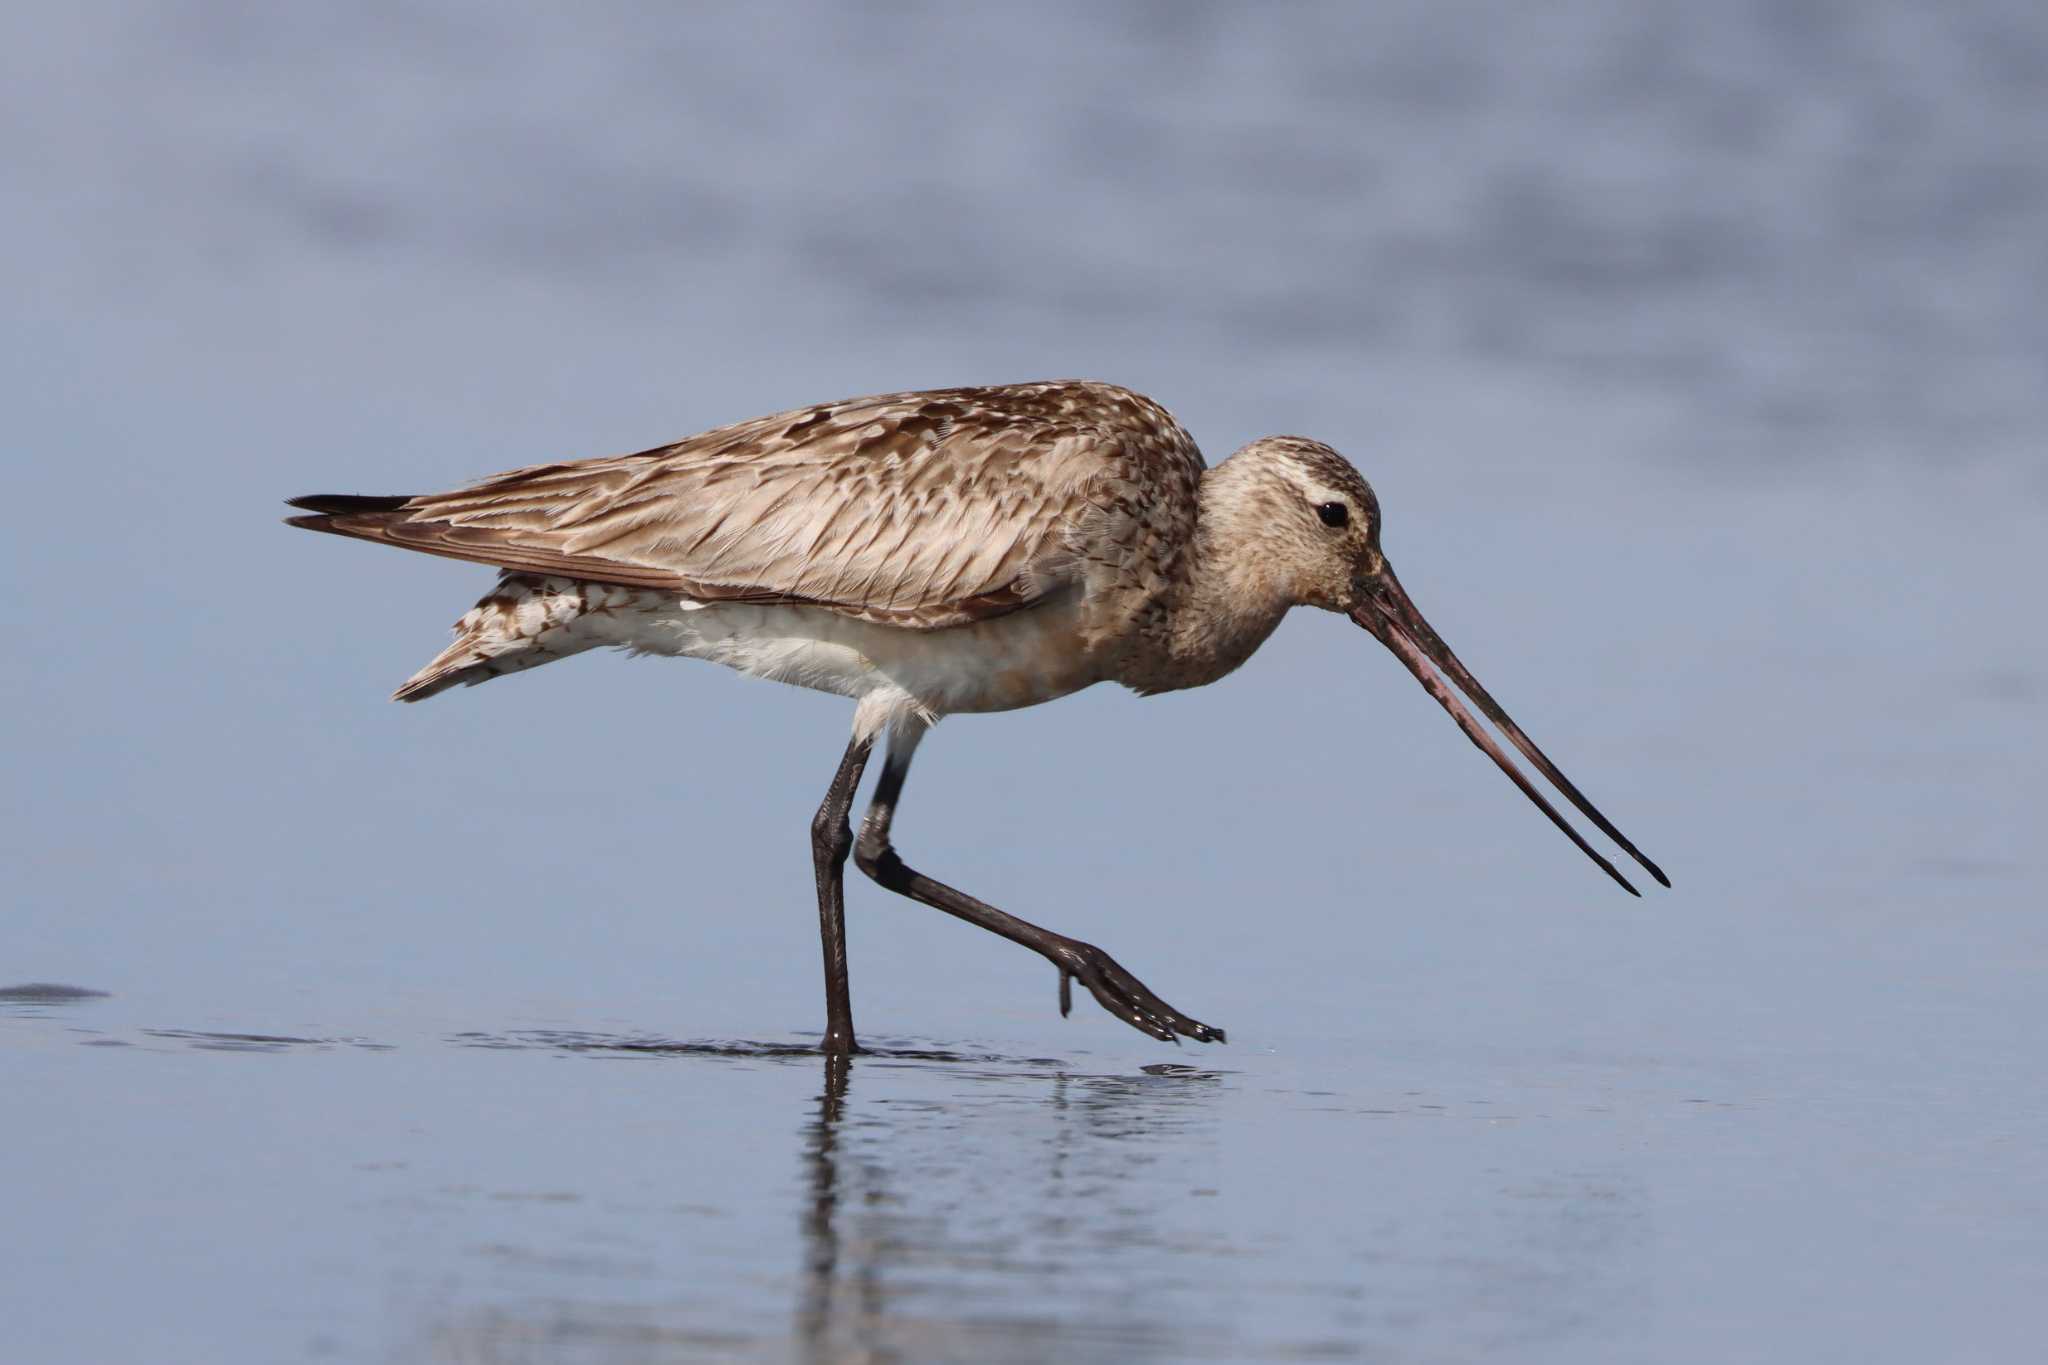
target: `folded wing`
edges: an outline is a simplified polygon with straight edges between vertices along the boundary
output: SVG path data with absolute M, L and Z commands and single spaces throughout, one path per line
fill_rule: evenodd
M 292 519 L 296 525 L 516 570 L 677 592 L 700 600 L 807 604 L 914 628 L 942 628 L 1025 608 L 1080 583 L 1091 541 L 1116 530 L 1101 523 L 1128 514 L 1127 489 L 1156 481 L 1161 470 L 1136 467 L 1166 460 L 1177 483 L 1199 477 L 1200 455 L 1167 413 L 1139 395 L 1107 385 L 1063 382 L 876 396 L 759 418 L 637 454 L 516 469 L 458 491 L 407 498 L 314 497 L 294 501 L 320 515 Z

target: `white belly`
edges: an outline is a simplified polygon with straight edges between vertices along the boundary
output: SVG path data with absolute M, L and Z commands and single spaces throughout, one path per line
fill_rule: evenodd
M 936 631 L 914 631 L 861 621 L 817 608 L 731 604 L 702 604 L 679 598 L 650 603 L 637 610 L 583 618 L 574 627 L 601 636 L 591 643 L 616 644 L 637 652 L 706 659 L 754 676 L 854 698 L 861 703 L 857 729 L 870 733 L 911 712 L 926 717 L 1014 709 L 1054 699 L 1102 680 L 1103 675 L 1080 642 L 1073 605 L 1053 604 L 971 625 Z

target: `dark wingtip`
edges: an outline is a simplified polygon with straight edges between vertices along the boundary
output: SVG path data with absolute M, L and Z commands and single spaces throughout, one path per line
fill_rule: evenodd
M 391 496 L 324 494 L 314 494 L 288 499 L 286 505 L 312 512 L 333 515 L 376 512 L 399 511 L 411 498 L 405 495 Z M 303 524 L 304 519 L 292 519 L 291 524 Z
M 1644 860 L 1643 864 L 1657 882 L 1668 890 L 1672 885 L 1670 880 L 1662 870 L 1654 864 Z

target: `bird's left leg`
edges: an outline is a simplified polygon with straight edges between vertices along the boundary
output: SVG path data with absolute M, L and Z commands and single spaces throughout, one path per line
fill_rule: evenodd
M 1207 1042 L 1225 1042 L 1225 1030 L 1203 1024 L 1174 1010 L 1100 948 L 1029 923 L 905 866 L 889 839 L 895 808 L 914 752 L 927 726 L 913 722 L 893 730 L 888 756 L 854 850 L 854 859 L 863 872 L 883 887 L 965 920 L 1029 948 L 1050 960 L 1060 972 L 1060 1005 L 1063 1016 L 1070 1011 L 1072 979 L 1079 978 L 1106 1010 L 1140 1031 L 1165 1041 L 1178 1042 L 1177 1034 Z

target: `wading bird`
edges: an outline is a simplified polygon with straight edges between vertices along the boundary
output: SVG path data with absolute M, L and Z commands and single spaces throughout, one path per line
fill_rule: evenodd
M 455 625 L 456 641 L 395 692 L 408 703 L 601 646 L 716 661 L 745 673 L 854 699 L 853 733 L 811 827 L 826 984 L 827 1052 L 855 1051 L 844 936 L 843 871 L 848 855 L 879 884 L 1037 951 L 1056 967 L 1063 1015 L 1077 977 L 1107 1011 L 1155 1039 L 1224 1041 L 1224 1032 L 1174 1010 L 1101 949 L 1021 920 L 907 867 L 891 845 L 892 821 L 915 748 L 940 716 L 1030 707 L 1105 681 L 1148 695 L 1212 683 L 1243 664 L 1294 606 L 1345 613 L 1392 651 L 1465 732 L 1582 851 L 1633 895 L 1636 889 L 1540 793 L 1452 692 L 1453 683 L 1572 805 L 1664 886 L 1670 883 L 1552 764 L 1467 670 L 1411 603 L 1380 548 L 1381 512 L 1370 485 L 1330 446 L 1297 436 L 1264 437 L 1208 469 L 1193 439 L 1162 406 L 1108 383 L 1061 381 L 883 395 L 836 402 L 731 425 L 636 454 L 519 468 L 455 492 L 409 496 L 309 495 L 289 524 L 499 567 L 499 584 Z M 873 743 L 886 731 L 888 755 L 857 842 L 847 818 Z

